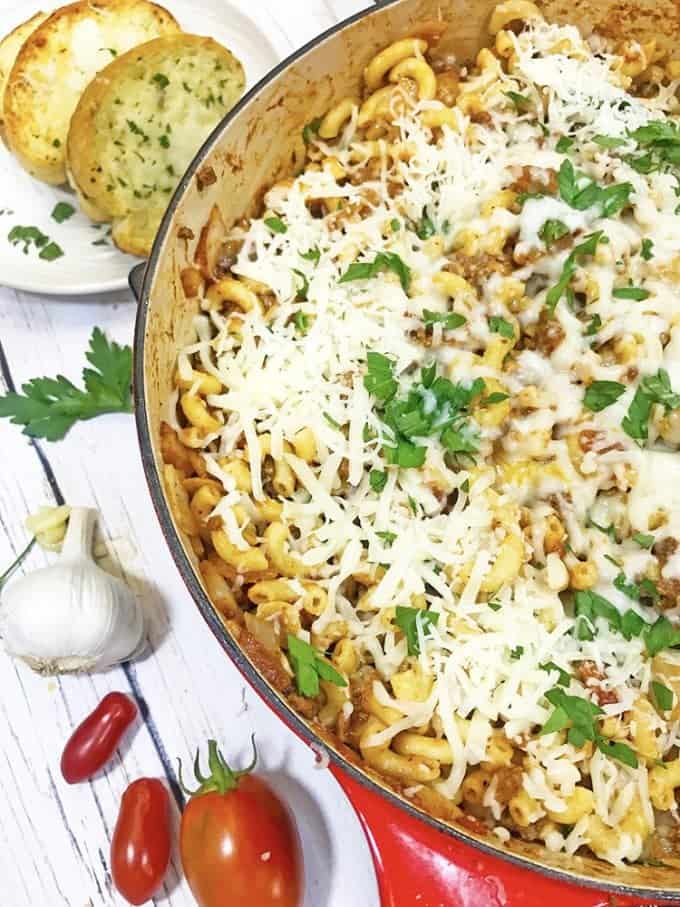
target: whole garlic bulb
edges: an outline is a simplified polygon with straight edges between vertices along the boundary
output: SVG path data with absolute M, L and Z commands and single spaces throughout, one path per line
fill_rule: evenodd
M 121 581 L 99 568 L 92 559 L 91 550 L 96 512 L 83 508 L 72 508 L 60 558 L 57 564 L 33 572 L 11 583 L 3 593 L 0 608 L 0 635 L 9 654 L 21 658 L 32 668 L 43 675 L 102 670 L 140 655 L 146 646 L 146 629 L 143 611 L 131 589 Z

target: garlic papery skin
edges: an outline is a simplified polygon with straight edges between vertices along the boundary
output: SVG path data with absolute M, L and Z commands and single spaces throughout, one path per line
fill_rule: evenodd
M 143 609 L 129 587 L 97 566 L 90 555 L 96 515 L 92 509 L 72 508 L 60 558 L 56 564 L 33 572 L 9 584 L 3 592 L 0 607 L 0 634 L 8 654 L 22 659 L 37 672 L 47 675 L 65 673 L 99 671 L 140 655 L 146 647 L 146 629 Z

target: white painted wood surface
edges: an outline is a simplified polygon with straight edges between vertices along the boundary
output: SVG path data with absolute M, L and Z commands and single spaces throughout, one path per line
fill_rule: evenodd
M 367 848 L 353 811 L 328 771 L 314 771 L 314 754 L 292 735 L 244 683 L 200 618 L 181 581 L 165 545 L 145 487 L 132 417 L 109 416 L 76 426 L 62 443 L 33 445 L 5 420 L 0 420 L 0 566 L 8 564 L 27 541 L 22 520 L 38 506 L 64 498 L 70 504 L 96 507 L 100 512 L 100 533 L 113 549 L 116 568 L 141 596 L 151 618 L 151 652 L 142 662 L 97 676 L 46 680 L 0 653 L 0 904 L 4 907 L 113 907 L 124 903 L 113 890 L 108 868 L 109 844 L 121 794 L 129 782 L 140 776 L 155 776 L 175 784 L 176 757 L 188 762 L 209 736 L 219 740 L 229 760 L 247 759 L 249 734 L 256 732 L 263 769 L 296 811 L 304 842 L 307 876 L 306 907 L 377 907 L 379 898 Z M 35 376 L 62 373 L 78 382 L 91 329 L 98 324 L 111 338 L 131 344 L 135 306 L 129 294 L 97 299 L 54 301 L 0 288 L 0 390 Z M 149 719 L 140 722 L 108 772 L 89 783 L 71 787 L 61 780 L 58 766 L 63 745 L 71 731 L 107 692 L 118 688 L 142 699 Z M 253 3 L 275 33 L 275 45 L 293 50 L 324 29 L 368 4 L 363 0 L 239 0 L 245 12 Z M 155 903 L 172 907 L 191 907 L 194 902 L 181 876 L 176 852 L 166 885 Z M 50 558 L 35 550 L 27 563 L 27 570 L 40 566 Z M 0 0 L 0 9 L 16 8 L 16 0 Z

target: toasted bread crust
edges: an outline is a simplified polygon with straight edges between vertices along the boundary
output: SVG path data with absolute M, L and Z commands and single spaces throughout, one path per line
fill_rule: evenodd
M 179 33 L 179 25 L 169 12 L 148 0 L 79 0 L 49 15 L 27 38 L 20 49 L 8 78 L 4 94 L 4 125 L 7 144 L 24 168 L 41 180 L 56 185 L 66 181 L 65 158 L 66 143 L 71 116 L 85 87 L 109 61 L 138 44 L 161 35 Z
M 3 109 L 2 100 L 10 72 L 24 43 L 38 26 L 50 15 L 43 12 L 38 12 L 25 22 L 16 27 L 0 41 L 0 128 L 3 124 Z
M 142 256 L 148 254 L 161 219 L 179 179 L 205 139 L 242 93 L 246 82 L 241 64 L 229 51 L 210 38 L 183 34 L 155 39 L 114 60 L 86 89 L 73 115 L 67 146 L 68 174 L 84 209 L 93 219 L 111 221 L 113 241 L 125 252 Z

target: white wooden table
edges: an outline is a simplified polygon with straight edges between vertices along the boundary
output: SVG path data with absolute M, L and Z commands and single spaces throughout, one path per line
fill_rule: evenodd
M 377 907 L 379 900 L 369 855 L 356 816 L 328 771 L 314 770 L 314 756 L 246 686 L 204 624 L 189 597 L 166 548 L 146 490 L 132 417 L 109 416 L 76 426 L 63 442 L 32 444 L 6 420 L 0 420 L 0 568 L 10 563 L 27 542 L 23 519 L 41 504 L 58 502 L 95 507 L 100 511 L 100 533 L 114 550 L 119 572 L 142 596 L 151 618 L 151 651 L 145 659 L 129 667 L 89 677 L 47 680 L 0 653 L 0 904 L 4 907 L 108 907 L 125 903 L 113 891 L 109 870 L 109 844 L 122 792 L 129 782 L 142 775 L 161 778 L 176 790 L 176 757 L 190 764 L 196 749 L 215 736 L 229 760 L 247 760 L 250 734 L 256 732 L 262 769 L 295 810 L 303 837 L 307 876 L 306 907 Z M 3 392 L 35 376 L 62 373 L 78 382 L 91 329 L 98 324 L 111 338 L 125 344 L 132 341 L 135 305 L 128 293 L 88 300 L 54 300 L 15 292 L 0 286 L 0 388 Z M 145 705 L 146 715 L 107 773 L 89 783 L 68 787 L 58 770 L 62 747 L 73 729 L 111 689 L 129 692 Z M 278 47 L 286 43 L 291 51 L 337 21 L 368 5 L 369 0 L 240 0 L 245 11 L 250 3 L 266 10 Z M 175 851 L 166 884 L 155 903 L 175 907 L 194 906 Z M 48 562 L 50 557 L 35 549 L 26 565 L 30 570 Z M 16 0 L 0 0 L 0 7 L 16 7 Z

